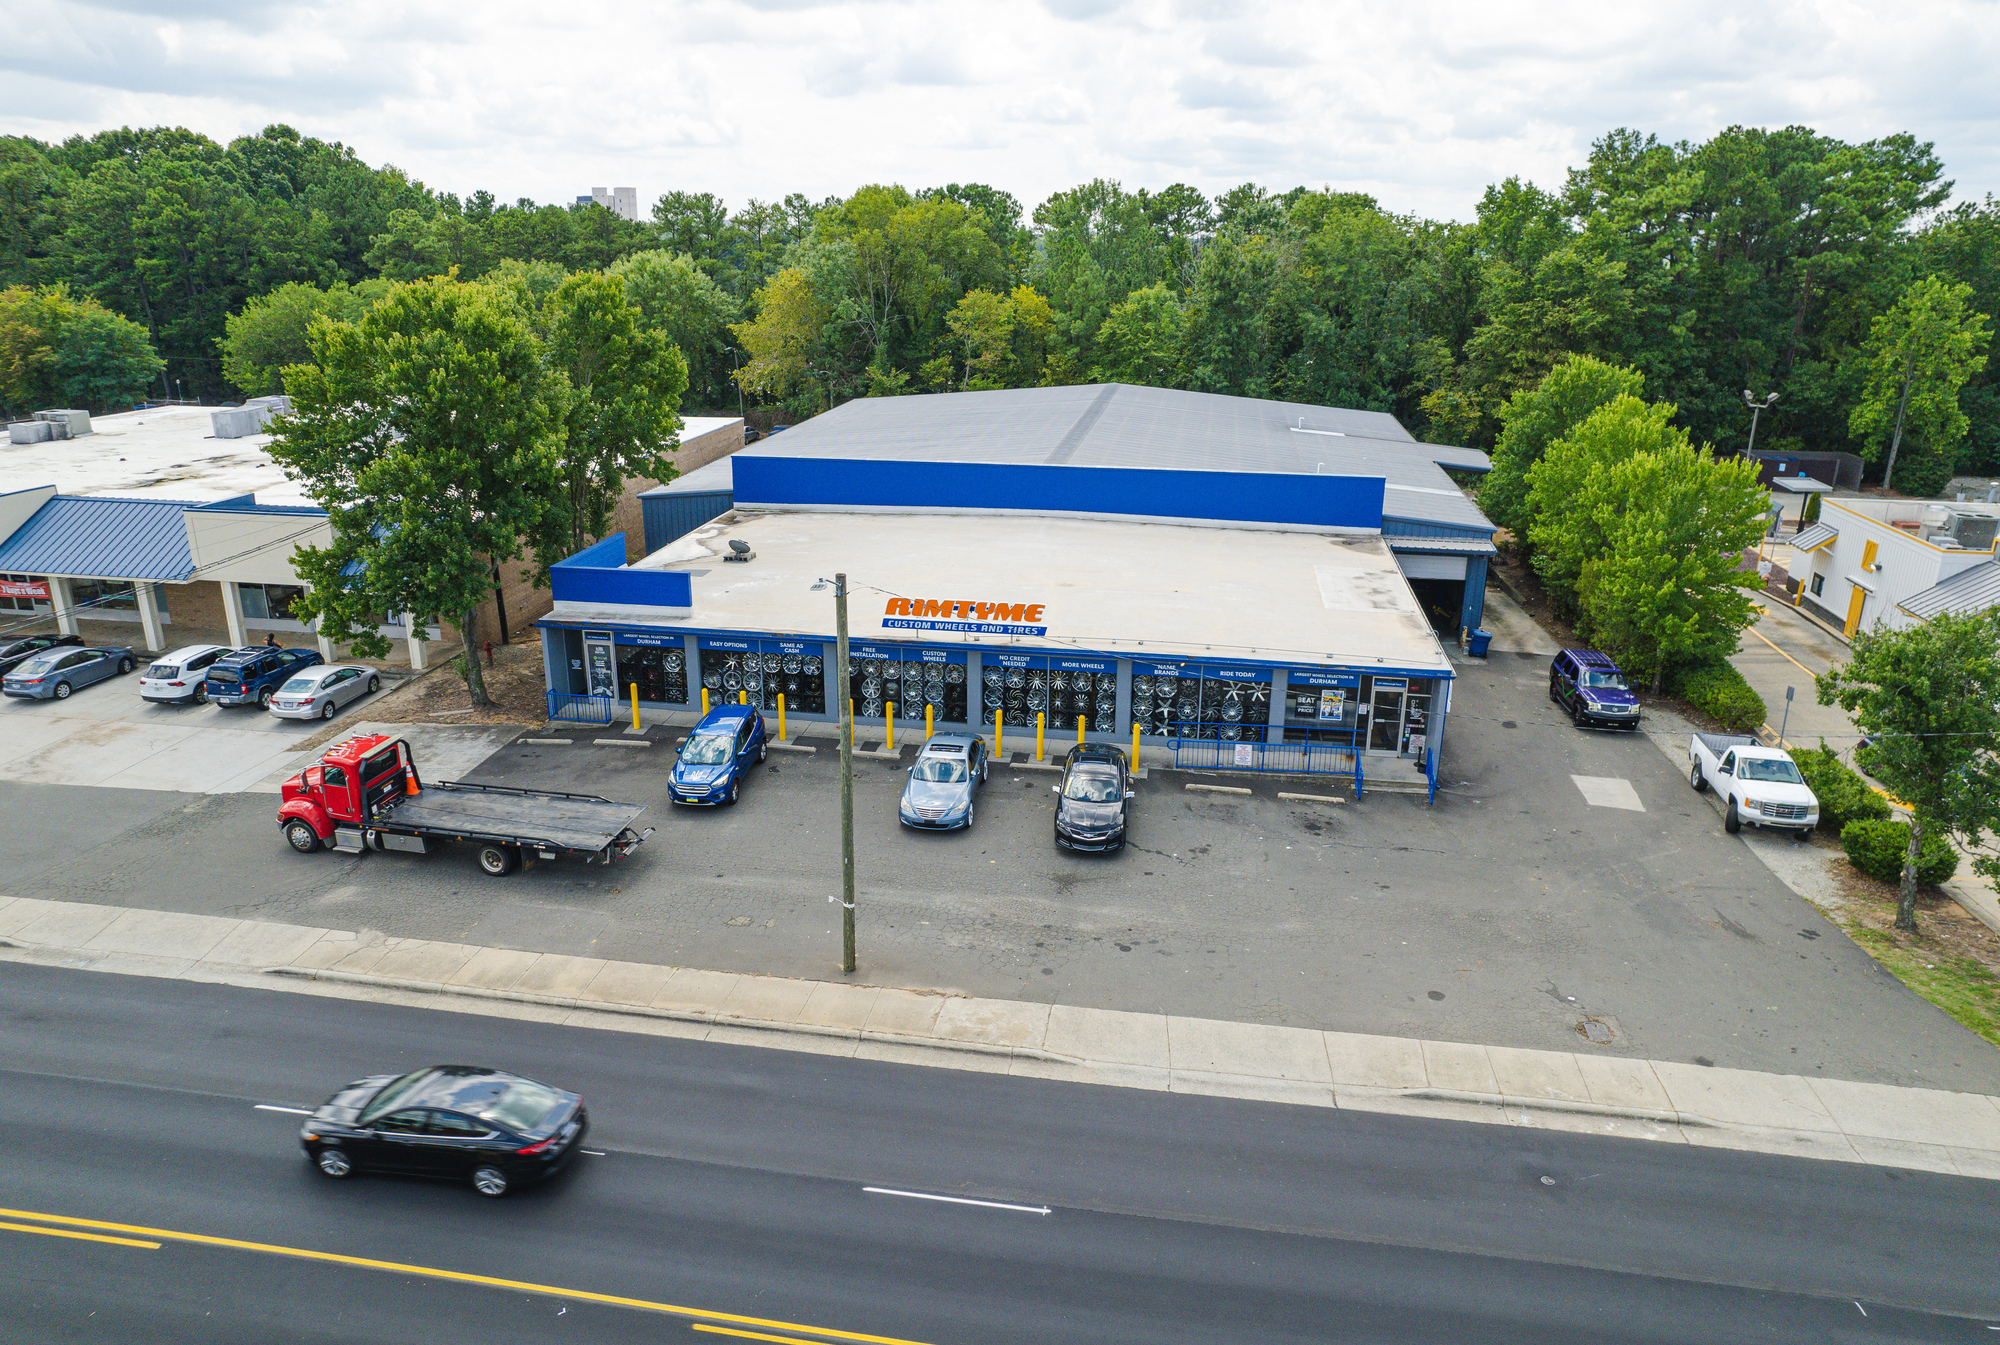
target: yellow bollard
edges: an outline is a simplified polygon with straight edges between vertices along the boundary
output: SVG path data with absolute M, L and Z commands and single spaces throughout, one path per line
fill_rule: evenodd
M 1140 745 L 1140 723 L 1135 719 L 1132 728 L 1132 746 L 1129 763 L 1129 768 L 1136 770 L 1139 761 Z
M 1079 715 L 1077 721 L 1077 740 L 1078 746 L 1083 745 L 1085 732 L 1085 716 Z
M 701 699 L 702 711 L 704 718 L 709 713 L 710 707 L 710 695 L 708 687 L 704 686 L 701 690 Z
M 1036 742 L 1035 759 L 1038 763 L 1044 760 L 1044 736 L 1046 716 L 1045 712 L 1037 712 Z
M 933 735 L 933 719 L 934 705 L 927 703 L 925 708 L 926 728 L 926 743 Z
M 851 747 L 854 741 L 854 700 L 849 698 L 847 703 L 846 730 Z
M 895 751 L 894 730 L 895 702 L 885 702 L 886 710 L 886 748 L 891 752 Z
M 786 701 L 784 693 L 780 693 L 777 698 L 777 706 L 780 723 L 779 736 L 779 742 L 787 741 L 786 718 Z
M 747 690 L 739 690 L 739 704 L 747 706 Z
M 1003 748 L 1002 711 L 997 706 L 994 713 L 994 727 L 995 731 L 993 755 L 996 759 L 1003 756 Z
M 636 681 L 630 685 L 631 697 L 633 731 L 637 732 L 641 731 L 639 707 L 638 689 Z

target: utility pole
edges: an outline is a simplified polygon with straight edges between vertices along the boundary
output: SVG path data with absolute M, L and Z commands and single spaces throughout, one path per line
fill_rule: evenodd
M 1902 394 L 1892 436 L 1891 450 L 1885 469 L 1883 484 L 1885 492 L 1889 489 L 1902 432 L 1905 414 L 1913 383 L 1914 349 L 1907 354 Z
M 841 775 L 841 802 L 843 951 L 842 971 L 851 975 L 856 970 L 855 937 L 856 888 L 854 858 L 853 754 L 854 727 L 849 664 L 847 583 L 845 573 L 837 573 L 834 580 L 836 608 L 836 693 L 839 697 L 842 732 L 840 747 Z
M 1745 389 L 1743 395 L 1746 405 L 1754 412 L 1748 444 L 1744 452 L 1747 458 L 1753 451 L 1759 416 L 1763 409 L 1768 409 L 1779 399 L 1779 394 L 1775 392 L 1768 394 L 1761 402 L 1756 400 L 1749 389 Z

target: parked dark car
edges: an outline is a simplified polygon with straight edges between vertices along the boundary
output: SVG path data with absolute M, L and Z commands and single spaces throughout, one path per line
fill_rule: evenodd
M 207 674 L 207 691 L 210 701 L 224 705 L 254 704 L 266 709 L 277 688 L 305 667 L 322 663 L 323 659 L 317 650 L 258 646 L 240 649 L 210 665 Z
M 720 706 L 710 711 L 690 732 L 681 745 L 669 781 L 670 798 L 676 804 L 709 805 L 737 802 L 742 779 L 752 764 L 764 761 L 768 750 L 764 722 L 759 709 L 741 704 Z
M 1568 712 L 1576 726 L 1602 725 L 1636 730 L 1640 724 L 1640 705 L 1614 661 L 1598 650 L 1568 649 L 1560 651 L 1551 664 L 1549 698 Z
M 468 1180 L 481 1195 L 495 1197 L 555 1174 L 576 1154 L 589 1129 L 582 1096 L 507 1072 L 472 1066 L 448 1065 L 420 1069 L 407 1074 L 370 1076 L 344 1086 L 301 1126 L 300 1141 L 309 1158 L 323 1175 L 341 1180 L 363 1170 Z
M 746 427 L 744 434 L 744 446 L 755 443 L 764 437 L 763 432 L 751 427 Z
M 5 675 L 0 684 L 0 692 L 15 698 L 65 700 L 77 689 L 114 676 L 131 672 L 136 665 L 136 656 L 128 647 L 58 647 L 32 654 Z
M 988 776 L 989 762 L 984 740 L 976 734 L 941 731 L 924 744 L 911 768 L 898 809 L 902 824 L 913 828 L 941 830 L 971 827 L 975 812 L 975 793 Z
M 82 637 L 76 635 L 54 634 L 28 637 L 7 644 L 0 648 L 0 675 L 10 672 L 22 662 L 35 654 L 51 648 L 83 645 Z
M 1130 788 L 1125 755 L 1120 748 L 1106 744 L 1080 744 L 1070 749 L 1064 760 L 1062 783 L 1053 787 L 1058 796 L 1054 819 L 1054 840 L 1059 847 L 1080 851 L 1107 852 L 1121 849 L 1127 836 L 1127 804 L 1135 795 Z

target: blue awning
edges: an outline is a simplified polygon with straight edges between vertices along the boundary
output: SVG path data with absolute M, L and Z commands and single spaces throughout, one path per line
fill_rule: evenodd
M 183 582 L 195 572 L 182 514 L 200 502 L 56 495 L 0 544 L 0 572 L 62 577 Z

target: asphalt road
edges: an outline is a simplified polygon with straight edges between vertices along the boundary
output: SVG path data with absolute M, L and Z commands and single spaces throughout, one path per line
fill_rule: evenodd
M 184 983 L 12 966 L 0 975 L 0 1220 L 0 1334 L 11 1342 L 423 1339 L 653 1341 L 719 1327 L 761 1339 L 971 1342 L 1981 1340 L 1999 1312 L 2000 1207 L 1989 1183 L 1725 1151 L 966 1074 Z M 308 1171 L 295 1149 L 296 1117 L 255 1106 L 310 1106 L 347 1077 L 440 1059 L 499 1064 L 583 1090 L 592 1105 L 594 1155 L 551 1185 L 491 1203 L 460 1187 L 375 1177 L 336 1185 Z M 869 1186 L 1029 1206 L 1046 1213 L 870 1194 Z
M 1504 655 L 1460 664 L 1441 796 L 1434 809 L 1409 796 L 1371 795 L 1359 805 L 1294 804 L 1275 797 L 1299 781 L 1254 781 L 1252 797 L 1192 795 L 1189 775 L 1160 771 L 1139 784 L 1130 849 L 1112 858 L 1057 853 L 1049 839 L 1052 773 L 1006 769 L 993 774 L 971 834 L 908 834 L 893 819 L 903 775 L 895 763 L 861 760 L 857 775 L 861 977 L 869 982 L 1103 1007 L 1553 1050 L 1592 1050 L 1787 1073 L 2000 1093 L 2000 1053 L 1905 989 L 1727 834 L 1669 759 L 1635 735 L 1576 730 L 1546 700 L 1546 659 Z M 278 838 L 270 795 L 137 795 L 55 786 L 0 786 L 2 814 L 32 842 L 4 879 L 8 894 L 142 906 L 626 960 L 817 978 L 837 975 L 838 794 L 836 753 L 770 756 L 732 809 L 676 810 L 664 801 L 670 731 L 651 749 L 593 746 L 585 728 L 571 747 L 513 743 L 473 774 L 491 782 L 589 791 L 648 804 L 652 840 L 610 871 L 560 862 L 497 881 L 478 874 L 468 854 L 296 856 Z M 1643 812 L 1589 806 L 1571 776 L 1627 780 Z M 1616 1027 L 1617 1040 L 1598 1048 L 1578 1034 L 1586 1016 Z

